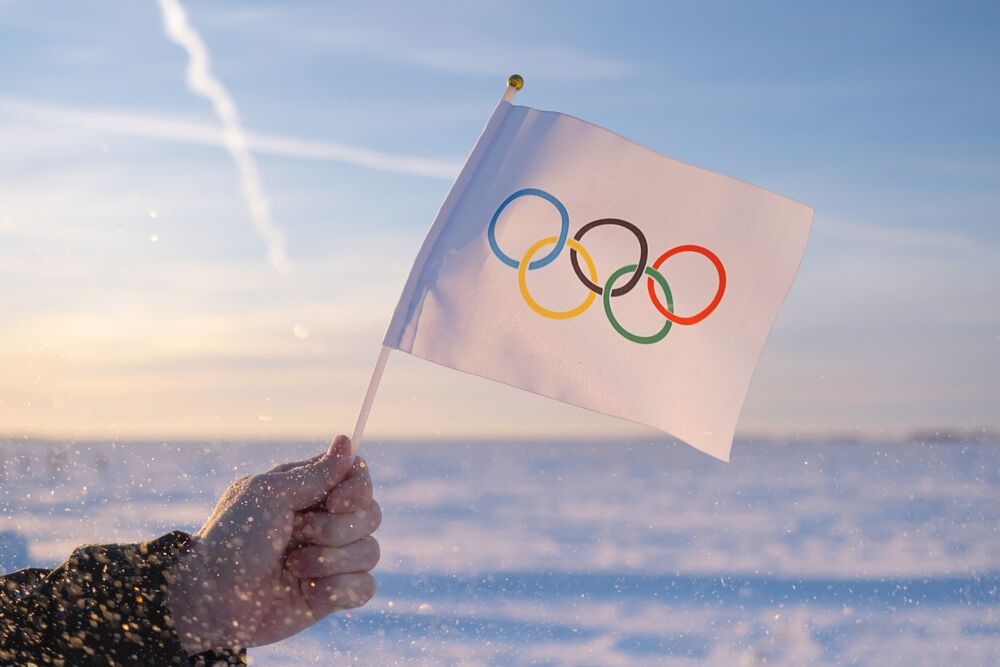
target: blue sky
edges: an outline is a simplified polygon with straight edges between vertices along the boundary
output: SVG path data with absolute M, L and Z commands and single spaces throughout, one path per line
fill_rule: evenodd
M 269 266 L 211 105 L 185 86 L 186 53 L 167 37 L 156 2 L 37 2 L 0 0 L 0 423 L 0 433 L 23 435 L 315 436 L 350 430 L 383 331 L 414 254 L 458 167 L 499 97 L 507 74 L 518 70 L 528 82 L 516 102 L 584 117 L 668 155 L 767 187 L 816 207 L 814 230 L 799 276 L 762 357 L 740 425 L 744 433 L 852 432 L 899 434 L 916 427 L 1000 427 L 1000 62 L 1000 10 L 992 3 L 324 3 L 188 2 L 189 19 L 210 50 L 212 71 L 229 92 L 250 137 L 264 195 L 295 269 L 283 275 Z M 649 432 L 396 355 L 371 420 L 372 435 L 523 436 Z

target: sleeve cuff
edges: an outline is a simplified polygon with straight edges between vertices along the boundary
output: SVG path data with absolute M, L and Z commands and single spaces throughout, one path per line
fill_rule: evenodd
M 108 664 L 157 666 L 164 665 L 194 665 L 212 667 L 217 665 L 246 664 L 245 651 L 215 651 L 191 657 L 182 650 L 167 603 L 168 584 L 166 571 L 189 546 L 191 539 L 186 533 L 175 531 L 150 542 L 87 546 L 77 549 L 67 561 L 52 571 L 20 601 L 26 606 L 26 616 L 39 626 L 29 632 L 31 641 L 22 643 L 23 655 L 51 660 L 56 664 Z

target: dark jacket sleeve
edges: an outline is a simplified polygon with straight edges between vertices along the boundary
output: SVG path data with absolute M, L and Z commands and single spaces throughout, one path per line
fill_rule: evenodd
M 235 651 L 188 656 L 181 647 L 167 605 L 167 569 L 188 546 L 190 537 L 176 530 L 152 542 L 88 546 L 77 549 L 67 561 L 51 571 L 33 569 L 20 571 L 0 578 L 0 666 L 34 664 L 39 666 L 132 665 L 208 665 L 245 663 L 245 653 Z

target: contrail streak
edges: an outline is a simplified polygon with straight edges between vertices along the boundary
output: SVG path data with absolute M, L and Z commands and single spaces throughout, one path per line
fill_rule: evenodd
M 167 36 L 187 52 L 186 82 L 191 91 L 209 100 L 222 124 L 224 142 L 240 173 L 243 191 L 254 226 L 267 245 L 269 263 L 280 272 L 291 271 L 291 262 L 287 255 L 284 235 L 271 219 L 269 207 L 265 197 L 255 161 L 249 149 L 247 137 L 242 128 L 235 103 L 225 88 L 211 72 L 207 47 L 188 22 L 187 15 L 179 0 L 159 0 Z
M 29 121 L 84 128 L 123 135 L 222 147 L 226 145 L 220 126 L 129 110 L 73 108 L 0 95 L 0 112 Z M 248 146 L 254 154 L 343 163 L 384 172 L 453 180 L 461 169 L 461 163 L 417 156 L 396 154 L 336 142 L 322 141 L 277 135 L 246 132 Z

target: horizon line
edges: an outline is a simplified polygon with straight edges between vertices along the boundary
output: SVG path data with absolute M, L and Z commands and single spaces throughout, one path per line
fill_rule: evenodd
M 916 428 L 895 432 L 871 432 L 825 430 L 821 431 L 755 432 L 737 433 L 733 440 L 734 444 L 762 443 L 807 444 L 870 442 L 907 444 L 917 442 L 951 444 L 1000 442 L 1000 427 L 978 427 L 974 428 Z M 0 433 L 0 445 L 23 443 L 43 444 L 123 444 L 147 445 L 244 444 L 294 443 L 307 444 L 326 441 L 334 437 L 302 434 L 277 435 L 273 436 L 228 434 L 220 435 L 146 435 L 142 436 L 89 434 L 77 436 L 35 433 Z M 362 443 L 399 444 L 411 442 L 427 443 L 488 445 L 505 443 L 516 445 L 546 443 L 556 444 L 641 441 L 688 445 L 681 440 L 666 433 L 657 433 L 648 435 L 599 433 L 591 435 L 565 434 L 496 436 L 476 435 L 420 435 L 411 437 L 373 434 L 365 437 Z

